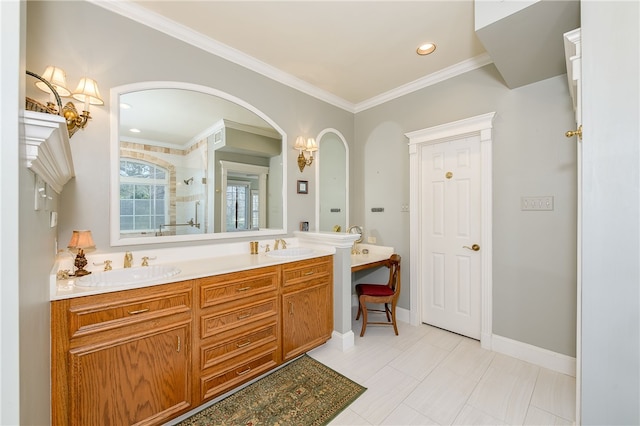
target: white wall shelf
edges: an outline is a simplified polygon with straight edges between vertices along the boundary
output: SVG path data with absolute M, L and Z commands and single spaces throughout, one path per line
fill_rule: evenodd
M 25 128 L 24 139 L 26 146 L 27 167 L 51 187 L 56 193 L 60 194 L 65 184 L 75 175 L 66 122 L 62 116 L 32 111 L 24 111 L 22 122 Z

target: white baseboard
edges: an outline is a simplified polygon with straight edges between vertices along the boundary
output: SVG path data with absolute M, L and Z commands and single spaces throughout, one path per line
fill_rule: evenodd
M 352 330 L 345 333 L 340 333 L 334 330 L 333 330 L 331 339 L 325 343 L 329 346 L 337 349 L 343 352 L 347 351 L 355 346 L 355 336 Z
M 491 337 L 488 349 L 552 370 L 557 372 L 575 377 L 576 375 L 576 359 L 572 357 L 528 344 L 493 334 Z

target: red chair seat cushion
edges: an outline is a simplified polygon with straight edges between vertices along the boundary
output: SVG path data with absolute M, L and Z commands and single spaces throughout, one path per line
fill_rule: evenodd
M 390 296 L 394 294 L 393 290 L 386 285 L 364 284 L 357 284 L 356 287 L 357 293 L 360 295 L 365 294 L 363 295 L 376 296 Z

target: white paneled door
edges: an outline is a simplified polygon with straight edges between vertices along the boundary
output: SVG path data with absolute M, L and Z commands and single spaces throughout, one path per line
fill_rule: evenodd
M 422 322 L 455 332 L 476 339 L 481 337 L 481 235 L 481 175 L 480 136 L 474 135 L 420 147 L 420 186 L 421 199 L 419 216 L 421 221 L 422 293 Z

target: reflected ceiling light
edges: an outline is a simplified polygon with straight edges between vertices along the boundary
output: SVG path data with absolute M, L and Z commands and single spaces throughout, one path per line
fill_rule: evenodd
M 313 152 L 318 150 L 317 144 L 314 138 L 306 138 L 300 135 L 296 140 L 294 148 L 299 151 L 299 155 L 297 159 L 298 165 L 301 173 L 304 170 L 305 166 L 310 166 L 313 161 Z M 304 152 L 309 152 L 309 156 L 310 157 L 306 158 Z
M 62 109 L 62 114 L 66 120 L 69 137 L 72 137 L 78 129 L 84 129 L 91 118 L 89 111 L 89 105 L 105 105 L 100 95 L 97 83 L 95 80 L 85 77 L 81 79 L 74 92 L 70 92 L 66 87 L 66 73 L 60 68 L 53 66 L 47 66 L 42 77 L 38 76 L 40 80 L 45 79 L 55 90 L 59 96 L 66 97 L 71 96 L 75 99 L 84 103 L 83 113 L 79 114 L 75 106 L 72 102 L 68 102 Z M 35 83 L 39 89 L 47 93 L 53 94 L 52 90 L 42 80 Z M 46 105 L 51 108 L 56 114 L 61 113 L 54 109 L 54 103 L 50 102 Z
M 141 130 L 136 128 L 132 128 L 128 130 L 131 132 L 134 133 L 141 133 Z
M 436 50 L 436 46 L 434 43 L 428 42 L 419 46 L 416 51 L 418 55 L 424 56 L 432 53 Z

